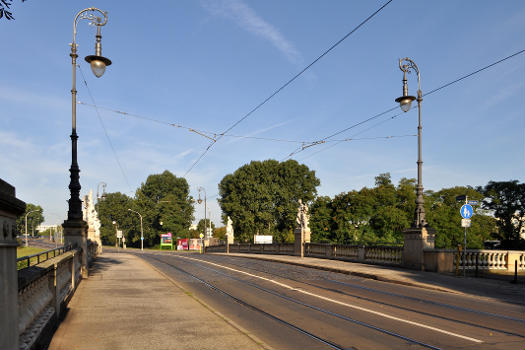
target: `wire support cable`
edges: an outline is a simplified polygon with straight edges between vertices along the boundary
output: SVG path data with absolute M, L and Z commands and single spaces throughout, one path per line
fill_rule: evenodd
M 516 56 L 524 53 L 525 49 L 521 50 L 483 67 L 440 86 L 429 91 L 429 92 L 422 94 L 423 97 L 428 96 L 468 78 L 480 73 L 485 70 L 504 62 Z M 285 159 L 289 158 L 309 147 L 325 143 L 320 141 L 325 141 L 331 138 L 347 131 L 368 122 L 378 118 L 386 114 L 395 110 L 400 107 L 395 106 L 375 115 L 336 132 L 317 141 L 307 147 L 300 147 L 291 152 Z M 383 122 L 391 120 L 403 114 L 404 113 L 399 113 L 363 131 L 367 131 L 383 123 Z M 329 146 L 302 159 L 308 158 L 323 151 L 336 146 L 339 142 Z
M 119 159 L 118 155 L 110 138 L 106 128 L 94 99 L 86 80 L 82 69 L 80 65 L 77 65 L 82 76 L 83 81 L 95 109 L 98 119 L 103 130 L 106 138 L 109 144 L 116 161 L 125 180 L 128 187 L 131 192 L 131 187 L 127 176 L 126 175 L 122 165 Z
M 253 108 L 241 118 L 234 123 L 223 132 L 219 136 L 216 140 L 210 144 L 196 161 L 189 168 L 184 175 L 184 177 L 191 171 L 206 154 L 215 143 L 222 138 L 222 135 L 227 133 L 253 114 L 255 112 L 259 109 L 298 78 L 315 64 L 324 57 L 365 24 L 380 12 L 394 0 L 389 0 L 385 3 L 360 23 L 354 28 L 335 43 L 304 68 L 281 86 L 260 103 Z

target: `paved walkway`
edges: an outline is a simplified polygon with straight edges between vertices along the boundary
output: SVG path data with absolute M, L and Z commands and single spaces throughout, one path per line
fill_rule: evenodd
M 54 336 L 49 347 L 50 350 L 114 349 L 265 349 L 256 339 L 221 315 L 216 314 L 148 264 L 134 255 L 106 252 L 97 258 L 89 277 L 81 282 L 69 305 L 69 311 Z
M 448 292 L 467 294 L 517 304 L 525 305 L 525 287 L 523 277 L 515 285 L 506 280 L 500 280 L 469 277 L 465 278 L 435 273 L 407 269 L 334 260 L 306 257 L 302 258 L 294 256 L 282 255 L 231 253 L 228 255 L 256 259 L 267 260 L 337 272 L 388 282 L 395 283 Z M 207 253 L 224 255 L 227 253 Z

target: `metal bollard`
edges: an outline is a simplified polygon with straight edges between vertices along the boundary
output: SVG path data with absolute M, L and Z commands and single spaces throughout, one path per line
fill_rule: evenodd
M 478 277 L 478 266 L 479 254 L 476 254 L 475 270 L 475 277 Z
M 515 264 L 514 278 L 512 282 L 513 283 L 515 283 L 516 285 L 517 281 L 517 260 L 514 260 Z

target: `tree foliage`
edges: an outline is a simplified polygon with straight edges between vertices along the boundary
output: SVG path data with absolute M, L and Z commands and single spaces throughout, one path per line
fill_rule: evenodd
M 320 183 L 319 179 L 315 176 L 315 172 L 308 169 L 308 167 L 293 160 L 282 162 L 274 160 L 266 160 L 264 161 L 254 161 L 239 168 L 232 174 L 226 175 L 219 184 L 219 203 L 224 217 L 230 216 L 233 222 L 235 238 L 239 241 L 244 242 L 251 241 L 254 234 L 264 234 L 274 236 L 274 241 L 279 242 L 293 241 L 293 231 L 295 219 L 297 212 L 299 199 L 306 203 L 314 199 L 316 192 L 316 188 Z
M 416 191 L 415 179 L 401 179 L 397 186 L 393 186 L 389 173 L 379 174 L 375 179 L 375 187 L 338 194 L 332 198 L 324 196 L 316 198 L 311 207 L 311 215 L 310 226 L 312 233 L 312 242 L 329 242 L 345 244 L 403 244 L 403 230 L 410 227 L 414 219 Z M 454 248 L 463 243 L 464 230 L 461 226 L 461 219 L 459 212 L 462 203 L 457 203 L 455 199 L 458 195 L 468 195 L 470 199 L 483 200 L 483 194 L 470 187 L 455 187 L 441 190 L 437 192 L 427 191 L 424 195 L 425 200 L 426 218 L 430 227 L 436 230 L 435 248 Z M 472 225 L 467 231 L 468 248 L 483 248 L 483 241 L 490 239 L 497 230 L 496 224 L 497 220 L 482 209 L 478 209 L 472 219 Z
M 437 192 L 427 191 L 425 198 L 425 208 L 429 225 L 436 230 L 435 244 L 436 248 L 456 248 L 458 244 L 463 245 L 465 231 L 461 224 L 460 208 L 465 202 L 457 202 L 456 197 L 460 195 L 467 195 L 470 200 L 481 200 L 483 195 L 471 187 L 454 187 L 443 189 Z M 471 227 L 467 229 L 467 248 L 483 248 L 483 241 L 490 239 L 492 234 L 497 230 L 494 218 L 488 215 L 482 210 L 476 208 L 471 220 Z
M 189 186 L 186 179 L 177 177 L 167 170 L 160 174 L 149 175 L 146 181 L 137 190 L 134 199 L 118 192 L 107 194 L 105 200 L 99 202 L 97 207 L 101 224 L 101 238 L 104 244 L 115 244 L 116 236 L 116 229 L 112 222 L 115 221 L 125 237 L 128 245 L 140 247 L 141 228 L 139 215 L 135 212 L 142 214 L 143 224 L 144 246 L 152 246 L 160 242 L 160 233 L 171 232 L 173 236 L 188 237 L 189 227 L 193 219 L 193 200 L 189 194 Z M 128 210 L 132 208 L 133 212 Z
M 25 212 L 17 218 L 16 222 L 17 230 L 21 235 L 25 234 L 25 222 L 26 214 L 31 213 L 27 217 L 27 225 L 28 235 L 32 235 L 32 228 L 36 229 L 37 226 L 44 222 L 43 208 L 39 205 L 32 204 L 27 202 Z
M 477 188 L 483 195 L 483 207 L 492 212 L 497 219 L 497 223 L 499 230 L 497 237 L 502 240 L 508 245 L 517 248 L 521 239 L 520 234 L 523 231 L 525 223 L 525 183 L 520 183 L 516 180 L 512 181 L 497 182 L 491 181 L 484 187 Z

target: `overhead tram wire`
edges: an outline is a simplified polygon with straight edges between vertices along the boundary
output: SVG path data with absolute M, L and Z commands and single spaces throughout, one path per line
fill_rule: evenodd
M 116 151 L 110 138 L 104 123 L 101 117 L 93 96 L 88 85 L 84 74 L 82 69 L 80 65 L 77 65 L 81 73 L 83 81 L 92 102 L 95 107 L 96 114 L 101 125 L 107 140 L 114 155 L 116 161 L 129 189 L 131 193 L 131 186 L 125 173 Z
M 219 133 L 200 129 L 196 129 L 178 124 L 165 121 L 146 116 L 131 113 L 107 107 L 99 106 L 80 101 L 77 101 L 78 104 L 94 108 L 96 108 L 119 114 L 160 124 L 177 128 L 182 128 L 213 140 Z M 228 137 L 245 139 L 289 143 L 297 143 L 307 145 L 320 141 L 311 141 L 301 140 L 285 139 L 264 137 L 244 135 L 222 134 L 223 137 Z M 348 141 L 348 139 L 341 140 L 329 140 L 322 142 L 341 142 Z
M 309 64 L 280 87 L 264 100 L 252 109 L 241 118 L 220 134 L 218 138 L 208 146 L 197 160 L 189 168 L 184 175 L 184 177 L 190 172 L 207 153 L 216 142 L 221 139 L 223 135 L 230 131 L 246 119 L 269 101 L 293 82 L 316 63 L 360 28 L 375 16 L 394 0 L 389 0 L 359 24 L 335 43 Z
M 394 119 L 400 116 L 402 116 L 406 114 L 404 113 L 399 113 L 392 116 L 387 119 L 385 119 L 371 126 L 352 135 L 350 139 L 347 139 L 352 141 L 357 140 L 361 140 L 354 137 L 357 136 L 366 132 L 378 126 Z M 345 140 L 338 140 L 338 141 L 328 146 L 306 156 L 300 159 L 302 161 L 322 152 L 334 147 L 338 145 Z M 416 135 L 404 135 L 407 136 L 418 136 Z M 395 137 L 402 137 L 400 136 L 392 136 L 392 138 Z
M 428 96 L 448 87 L 461 81 L 465 79 L 473 76 L 487 69 L 499 64 L 525 52 L 525 48 L 521 50 L 492 63 L 470 73 L 460 77 L 454 80 L 429 91 L 421 96 Z M 325 141 L 330 138 L 337 135 L 377 118 L 398 108 L 397 104 L 395 107 L 390 108 L 386 111 L 382 112 L 346 128 L 336 132 L 320 140 Z M 295 150 L 286 157 L 284 159 L 290 158 L 294 155 L 303 151 L 305 148 L 300 147 Z M 339 142 L 312 154 L 312 156 L 330 148 L 334 147 L 341 142 Z M 400 113 L 391 117 L 385 121 L 396 118 L 404 113 Z M 315 141 L 316 145 L 319 144 L 319 141 Z M 365 131 L 369 130 L 374 127 L 366 129 Z M 309 158 L 306 157 L 302 159 Z

